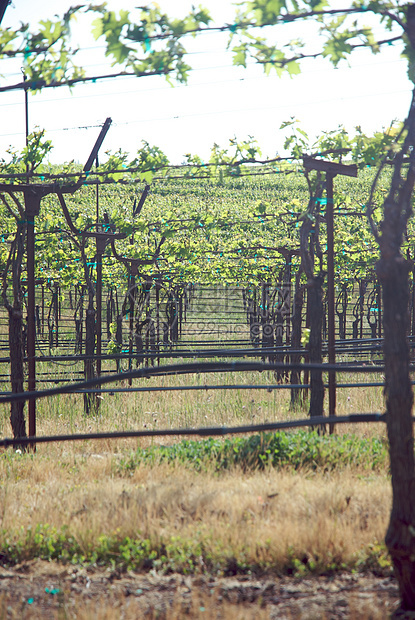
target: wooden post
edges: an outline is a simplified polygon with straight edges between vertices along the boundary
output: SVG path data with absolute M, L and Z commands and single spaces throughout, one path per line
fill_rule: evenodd
M 96 364 L 97 377 L 101 376 L 101 366 L 102 344 L 102 260 L 106 245 L 107 245 L 108 241 L 106 236 L 97 236 L 96 237 L 96 357 L 97 355 Z M 101 229 L 96 231 L 100 233 Z
M 27 183 L 16 184 L 0 183 L 0 191 L 7 192 L 23 192 L 25 203 L 25 216 L 27 227 L 27 235 L 26 246 L 27 256 L 28 306 L 27 343 L 28 371 L 28 391 L 36 391 L 36 374 L 35 351 L 36 336 L 35 303 L 35 236 L 34 232 L 35 218 L 39 214 L 41 199 L 50 193 L 57 193 L 62 203 L 64 193 L 73 193 L 80 188 L 86 177 L 81 174 L 80 178 L 76 183 L 63 186 L 55 184 L 31 184 L 27 176 Z M 103 126 L 89 158 L 83 169 L 84 174 L 89 172 L 111 123 L 111 119 L 107 118 Z M 35 399 L 31 399 L 28 404 L 29 436 L 36 436 L 36 404 Z M 28 131 L 28 111 L 26 105 L 26 138 Z M 75 228 L 75 234 L 79 233 Z M 32 445 L 33 451 L 36 446 Z
M 327 303 L 328 343 L 328 360 L 329 364 L 335 364 L 336 357 L 335 350 L 335 301 L 334 268 L 334 228 L 333 205 L 333 175 L 327 172 L 326 179 L 326 189 L 327 199 L 326 214 L 327 236 Z M 328 373 L 329 407 L 329 418 L 336 415 L 336 372 L 332 370 Z M 330 424 L 330 435 L 334 430 L 334 426 Z
M 303 157 L 304 168 L 322 171 L 326 173 L 326 195 L 327 199 L 326 214 L 327 236 L 327 279 L 328 291 L 327 295 L 328 303 L 328 360 L 329 364 L 335 364 L 336 357 L 335 348 L 335 306 L 334 263 L 334 219 L 333 215 L 334 211 L 333 196 L 333 180 L 336 175 L 341 175 L 357 177 L 357 165 L 346 165 L 317 159 L 310 157 Z M 329 383 L 329 417 L 336 416 L 336 376 L 335 371 L 329 371 L 328 375 Z M 334 432 L 334 425 L 330 424 L 330 433 Z
M 27 305 L 28 309 L 27 324 L 27 346 L 28 368 L 28 391 L 35 391 L 36 387 L 36 372 L 35 351 L 36 335 L 35 312 L 35 235 L 34 230 L 35 222 L 35 218 L 39 213 L 40 207 L 40 203 L 43 193 L 29 189 L 24 192 L 25 204 L 25 214 L 27 226 L 27 290 L 28 300 Z M 29 424 L 28 433 L 33 438 L 36 434 L 36 399 L 31 399 L 28 403 L 28 420 Z M 30 446 L 35 451 L 35 444 Z

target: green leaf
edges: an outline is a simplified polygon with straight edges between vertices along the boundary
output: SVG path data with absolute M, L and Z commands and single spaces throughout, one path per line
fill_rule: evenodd
M 301 69 L 299 63 L 296 61 L 290 61 L 286 66 L 286 68 L 291 76 L 297 75 L 301 73 Z

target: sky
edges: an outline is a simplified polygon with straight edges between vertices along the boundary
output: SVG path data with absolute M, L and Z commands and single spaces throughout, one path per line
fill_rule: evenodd
M 375 56 L 364 50 L 354 54 L 349 64 L 343 61 L 336 70 L 326 60 L 310 60 L 303 63 L 301 75 L 293 77 L 265 76 L 261 66 L 250 64 L 247 69 L 233 66 L 231 54 L 226 51 L 227 35 L 205 34 L 195 39 L 188 38 L 185 44 L 191 53 L 186 60 L 193 68 L 187 86 L 177 85 L 173 88 L 161 77 L 126 77 L 67 88 L 46 89 L 40 94 L 29 94 L 29 129 L 44 128 L 55 146 L 49 157 L 53 163 L 75 160 L 84 164 L 99 133 L 99 126 L 110 116 L 113 122 L 100 153 L 100 160 L 106 159 L 102 151 L 122 149 L 134 156 L 144 140 L 160 148 L 169 158 L 171 163 L 180 164 L 188 152 L 207 160 L 214 142 L 225 148 L 234 136 L 241 140 L 252 136 L 258 141 L 264 158 L 283 154 L 284 132 L 280 130 L 280 124 L 295 116 L 300 122 L 300 126 L 312 136 L 335 129 L 342 123 L 352 134 L 357 124 L 368 134 L 387 128 L 394 119 L 404 120 L 411 100 L 411 84 L 407 77 L 405 60 L 401 59 L 399 47 L 388 46 Z M 25 139 L 24 95 L 22 91 L 0 93 L 0 157 L 5 157 L 6 148 L 22 149 Z M 34 26 L 41 20 L 62 14 L 73 2 L 62 0 L 13 0 L 4 17 L 2 27 L 16 28 L 22 21 Z M 102 43 L 91 38 L 86 20 L 78 20 L 73 41 L 82 47 L 78 61 L 85 67 L 87 75 L 101 75 L 108 72 L 109 67 L 102 55 Z M 207 0 L 200 3 L 208 8 L 218 24 L 233 23 L 235 8 L 229 0 Z M 21 66 L 17 60 L 0 60 L 0 86 L 21 81 Z M 193 2 L 185 0 L 158 0 L 160 7 L 172 16 L 183 17 L 190 8 Z M 282 26 L 284 32 L 274 29 L 272 36 L 315 38 L 315 33 L 290 24 Z M 117 10 L 121 8 L 131 9 L 137 4 L 133 0 L 113 1 L 108 4 Z

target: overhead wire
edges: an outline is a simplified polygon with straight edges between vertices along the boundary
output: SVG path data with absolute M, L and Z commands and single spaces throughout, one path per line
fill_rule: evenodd
M 114 127 L 119 127 L 139 124 L 143 124 L 163 122 L 210 116 L 252 112 L 258 112 L 266 110 L 276 110 L 292 107 L 292 103 L 282 104 L 263 107 L 265 106 L 250 108 L 241 108 L 238 110 L 233 109 L 212 110 L 201 112 L 196 112 L 185 114 L 179 114 L 168 116 L 145 118 L 123 121 L 114 123 Z M 343 100 L 354 100 L 403 94 L 408 94 L 412 92 L 410 86 L 408 88 L 393 92 L 389 91 L 352 95 L 346 97 L 342 97 Z M 47 133 L 55 133 L 63 131 L 67 131 L 96 128 L 99 125 L 93 124 L 88 125 L 69 127 L 64 127 L 47 129 Z M 338 100 L 337 95 L 330 98 L 321 99 L 311 102 L 314 106 Z M 1 137 L 24 136 L 24 131 L 13 132 L 0 134 Z M 295 107 L 309 106 L 311 101 L 297 102 Z M 102 94 L 96 96 L 102 97 Z
M 194 38 L 195 35 L 218 34 L 231 32 L 233 34 L 241 30 L 257 29 L 261 30 L 283 24 L 292 24 L 300 20 L 305 20 L 320 19 L 325 16 L 343 15 L 346 11 L 348 15 L 357 14 L 366 14 L 368 9 L 362 6 L 345 9 L 328 9 L 305 11 L 294 13 L 286 12 L 276 16 L 272 19 L 261 23 L 257 21 L 242 20 L 238 22 L 230 23 L 226 23 L 220 26 L 212 25 L 204 25 L 189 29 L 183 32 L 175 33 L 173 29 L 167 30 L 167 27 L 164 32 L 153 34 L 148 34 L 145 29 L 145 23 L 143 30 L 143 40 L 136 43 L 139 45 L 146 42 L 146 47 L 154 41 L 163 41 L 167 39 L 181 39 L 190 37 Z M 43 50 L 37 47 L 30 50 L 27 45 L 20 50 L 8 50 L 3 53 L 7 57 L 13 57 L 48 51 L 49 48 Z M 377 41 L 377 45 L 389 44 L 396 41 L 401 40 L 401 35 L 383 40 Z M 353 47 L 361 47 L 366 44 L 354 44 Z M 52 44 L 58 43 L 61 37 L 58 37 Z
M 260 76 L 233 78 L 186 84 L 175 84 L 175 90 L 198 88 L 202 86 L 210 86 L 212 85 L 256 81 L 262 79 L 263 75 Z M 235 65 L 231 63 L 219 66 L 192 67 L 190 71 L 193 75 L 200 72 L 209 71 L 216 71 L 219 69 L 236 69 Z M 59 101 L 82 99 L 102 96 L 102 94 L 95 94 L 81 95 L 73 94 L 67 97 L 60 97 Z M 353 64 L 352 70 L 366 67 L 373 68 L 380 65 L 380 62 L 361 63 Z M 144 89 L 146 93 L 159 91 L 166 92 L 172 88 L 167 85 Z M 405 60 L 403 58 L 381 62 L 382 67 L 393 64 L 406 64 Z M 316 69 L 312 67 L 307 70 L 307 74 L 314 74 L 325 73 L 332 69 L 322 68 Z M 37 105 L 43 103 L 56 102 L 56 99 L 42 99 L 37 97 L 32 100 L 32 105 Z M 142 93 L 142 89 L 137 88 L 132 90 L 122 91 L 117 91 L 117 94 L 123 94 L 130 95 L 136 93 Z M 244 69 L 258 67 L 258 63 L 254 60 L 248 59 Z M 211 51 L 203 52 L 188 52 L 187 55 L 199 55 L 213 56 Z M 136 81 L 136 76 L 125 76 L 123 82 Z M 3 73 L 3 77 L 21 76 L 21 71 L 11 74 Z M 101 63 L 98 65 L 91 65 L 84 63 L 84 68 L 88 68 L 98 66 L 106 66 Z M 0 108 L 15 105 L 15 103 L 8 103 L 6 104 L 0 104 Z

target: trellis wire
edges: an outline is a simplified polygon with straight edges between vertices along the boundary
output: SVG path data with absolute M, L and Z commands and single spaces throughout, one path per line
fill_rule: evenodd
M 294 428 L 324 425 L 328 423 L 333 424 L 386 422 L 386 414 L 378 413 L 365 413 L 363 414 L 351 414 L 347 416 L 326 417 L 322 416 L 285 422 L 268 423 L 256 425 L 246 425 L 234 427 L 205 427 L 193 429 L 189 428 L 131 431 L 106 432 L 102 433 L 87 433 L 30 437 L 22 438 L 6 438 L 0 441 L 0 447 L 19 446 L 33 444 L 98 439 L 113 439 L 122 438 L 176 436 L 199 436 L 203 437 L 216 436 L 222 436 L 230 434 L 241 434 L 245 433 L 274 431 Z
M 197 357 L 201 358 L 218 357 L 261 357 L 275 355 L 307 355 L 307 350 L 303 349 L 294 349 L 287 346 L 278 346 L 276 347 L 255 347 L 243 349 L 201 349 L 193 350 L 184 348 L 179 350 L 167 351 L 135 353 L 132 356 L 134 360 L 165 358 L 192 358 Z M 97 360 L 98 355 L 79 355 L 81 354 L 67 355 L 40 355 L 35 357 L 37 362 L 43 362 L 58 363 L 84 361 L 87 359 Z M 343 349 L 341 344 L 338 349 L 338 353 L 360 353 L 370 351 L 381 351 L 383 344 L 383 340 L 378 340 L 376 344 L 365 344 L 362 346 L 350 344 L 350 347 L 345 344 Z M 99 356 L 100 360 L 129 360 L 129 353 L 120 353 L 118 354 L 103 354 Z M 0 358 L 0 363 L 10 363 L 10 356 Z M 415 343 L 409 342 L 409 348 L 415 348 Z M 326 350 L 326 346 L 323 346 L 323 355 Z M 367 359 L 366 363 L 371 363 Z
M 0 397 L 0 404 L 15 402 L 29 401 L 65 393 L 72 393 L 77 390 L 95 387 L 103 384 L 130 379 L 157 376 L 223 372 L 270 371 L 301 370 L 315 370 L 360 373 L 378 373 L 384 371 L 384 367 L 379 365 L 365 366 L 344 366 L 337 364 L 304 364 L 282 363 L 236 362 L 195 362 L 190 364 L 175 364 L 156 367 L 142 368 L 126 372 L 102 376 L 80 382 L 65 385 L 60 387 L 43 390 L 19 393 Z M 410 370 L 415 370 L 415 366 L 410 366 Z
M 106 393 L 110 394 L 129 392 L 159 392 L 215 390 L 266 390 L 270 392 L 275 390 L 288 389 L 309 389 L 311 384 L 292 384 L 286 383 L 284 384 L 232 384 L 185 386 L 165 386 L 143 387 L 135 387 L 107 389 L 101 389 L 97 390 L 89 389 L 74 391 L 71 393 L 94 393 L 101 394 Z M 365 383 L 352 383 L 336 384 L 336 388 L 384 387 L 384 382 L 369 382 Z M 328 388 L 328 384 L 324 384 L 324 388 Z M 410 383 L 415 386 L 415 380 Z

